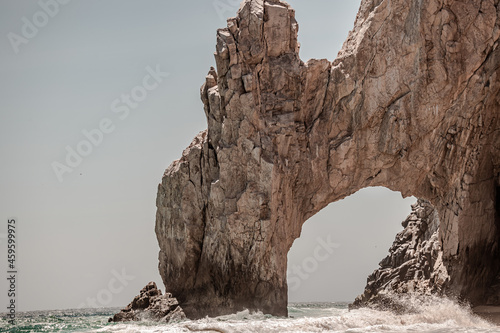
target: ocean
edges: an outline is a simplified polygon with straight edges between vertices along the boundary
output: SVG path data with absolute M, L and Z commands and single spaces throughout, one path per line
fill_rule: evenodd
M 397 314 L 387 311 L 379 311 L 367 308 L 348 311 L 348 303 L 289 303 L 289 318 L 282 318 L 244 311 L 232 315 L 196 320 L 188 320 L 171 324 L 159 324 L 154 322 L 108 323 L 108 318 L 118 311 L 118 308 L 41 311 L 18 313 L 16 326 L 10 325 L 5 318 L 1 319 L 0 332 L 116 332 L 133 333 L 196 332 L 252 333 L 257 332 L 343 332 L 347 333 L 376 332 L 397 333 L 401 332 L 458 333 L 500 332 L 500 328 L 472 314 L 470 307 L 462 306 L 448 299 L 434 297 L 424 302 L 416 302 L 411 313 Z

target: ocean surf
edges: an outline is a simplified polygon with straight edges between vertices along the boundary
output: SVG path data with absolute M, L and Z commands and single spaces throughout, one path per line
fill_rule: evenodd
M 108 318 L 119 310 L 114 308 L 44 311 L 18 313 L 17 324 L 13 326 L 9 324 L 6 317 L 2 318 L 0 324 L 0 332 L 121 332 L 125 333 L 194 332 L 222 332 L 226 333 L 281 332 L 299 333 L 308 332 L 385 332 L 389 333 L 393 332 L 464 333 L 500 332 L 500 328 L 474 314 L 469 306 L 460 305 L 456 302 L 445 298 L 430 297 L 423 299 L 408 299 L 412 310 L 404 313 L 399 313 L 365 308 L 349 310 L 348 303 L 291 303 L 288 308 L 289 316 L 284 318 L 244 311 L 231 315 L 195 320 L 187 320 L 171 324 L 160 324 L 156 322 L 108 323 Z

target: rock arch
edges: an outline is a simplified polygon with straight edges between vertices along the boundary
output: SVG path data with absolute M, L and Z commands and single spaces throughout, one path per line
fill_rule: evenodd
M 403 221 L 416 201 L 414 197 L 402 198 L 400 193 L 392 191 L 384 187 L 373 187 L 363 189 L 348 197 L 327 206 L 304 223 L 299 238 L 295 239 L 291 248 L 287 255 L 287 270 L 288 302 L 297 303 L 311 301 L 323 302 L 340 301 L 352 301 L 365 289 L 367 278 L 383 257 L 387 256 L 387 251 L 394 242 L 394 236 L 402 230 Z M 397 252 L 398 260 L 401 254 Z
M 160 247 L 159 270 L 167 290 L 176 296 L 190 318 L 224 314 L 245 308 L 256 309 L 276 315 L 287 315 L 286 256 L 304 221 L 330 203 L 368 186 L 380 186 L 428 200 L 437 208 L 441 222 L 440 235 L 444 260 L 451 278 L 449 290 L 475 303 L 482 303 L 499 272 L 498 220 L 497 216 L 500 156 L 499 123 L 500 21 L 498 0 L 455 1 L 451 0 L 363 0 L 354 27 L 335 61 L 317 60 L 301 61 L 298 54 L 297 26 L 293 10 L 287 3 L 277 0 L 244 0 L 236 18 L 229 19 L 227 28 L 217 30 L 216 69 L 211 69 L 201 90 L 208 126 L 166 171 L 158 190 L 156 232 Z

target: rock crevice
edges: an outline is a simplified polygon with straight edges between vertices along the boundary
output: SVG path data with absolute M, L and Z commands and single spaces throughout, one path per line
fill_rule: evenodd
M 244 0 L 235 18 L 229 18 L 227 28 L 217 30 L 215 59 L 217 68 L 210 70 L 200 91 L 208 126 L 166 171 L 158 189 L 156 231 L 160 247 L 159 268 L 166 289 L 175 294 L 189 318 L 226 314 L 246 308 L 276 315 L 287 315 L 286 255 L 305 221 L 330 203 L 341 199 L 365 187 L 379 186 L 427 200 L 435 207 L 440 221 L 439 242 L 442 248 L 442 260 L 451 278 L 444 289 L 477 304 L 484 302 L 498 275 L 500 266 L 499 233 L 500 138 L 499 123 L 500 20 L 498 0 L 451 1 L 439 0 L 363 0 L 354 26 L 336 60 L 311 60 L 305 63 L 299 59 L 298 28 L 294 11 L 287 3 L 277 0 Z

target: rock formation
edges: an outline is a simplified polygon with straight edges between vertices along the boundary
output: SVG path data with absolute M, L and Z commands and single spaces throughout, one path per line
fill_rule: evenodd
M 177 297 L 188 317 L 226 314 L 246 308 L 283 316 L 287 314 L 287 253 L 305 221 L 330 203 L 341 199 L 365 187 L 380 186 L 428 200 L 436 208 L 440 223 L 439 239 L 443 252 L 443 262 L 450 277 L 445 290 L 477 304 L 484 303 L 499 274 L 500 172 L 499 88 L 500 62 L 500 12 L 499 0 L 363 0 L 353 28 L 336 60 L 310 60 L 305 63 L 299 58 L 298 29 L 293 10 L 287 3 L 277 0 L 244 0 L 236 18 L 229 18 L 227 28 L 217 30 L 216 69 L 211 69 L 201 90 L 208 126 L 166 171 L 158 190 L 156 232 L 160 248 L 159 268 L 165 287 Z
M 429 294 L 442 294 L 449 280 L 448 274 L 442 259 L 443 254 L 439 237 L 439 222 L 438 213 L 429 202 L 419 199 L 417 203 L 412 206 L 412 212 L 402 223 L 404 230 L 397 234 L 394 242 L 389 251 L 389 255 L 380 262 L 380 268 L 368 277 L 367 285 L 363 294 L 357 297 L 351 307 L 355 307 L 385 304 L 386 297 L 390 300 L 393 294 L 417 293 L 422 295 Z
M 140 294 L 135 297 L 131 303 L 111 318 L 109 318 L 109 322 L 116 322 L 137 321 L 144 320 L 159 321 L 168 323 L 181 320 L 185 318 L 185 315 L 177 300 L 168 293 L 162 294 L 161 290 L 159 290 L 154 282 L 149 282 L 140 292 Z

